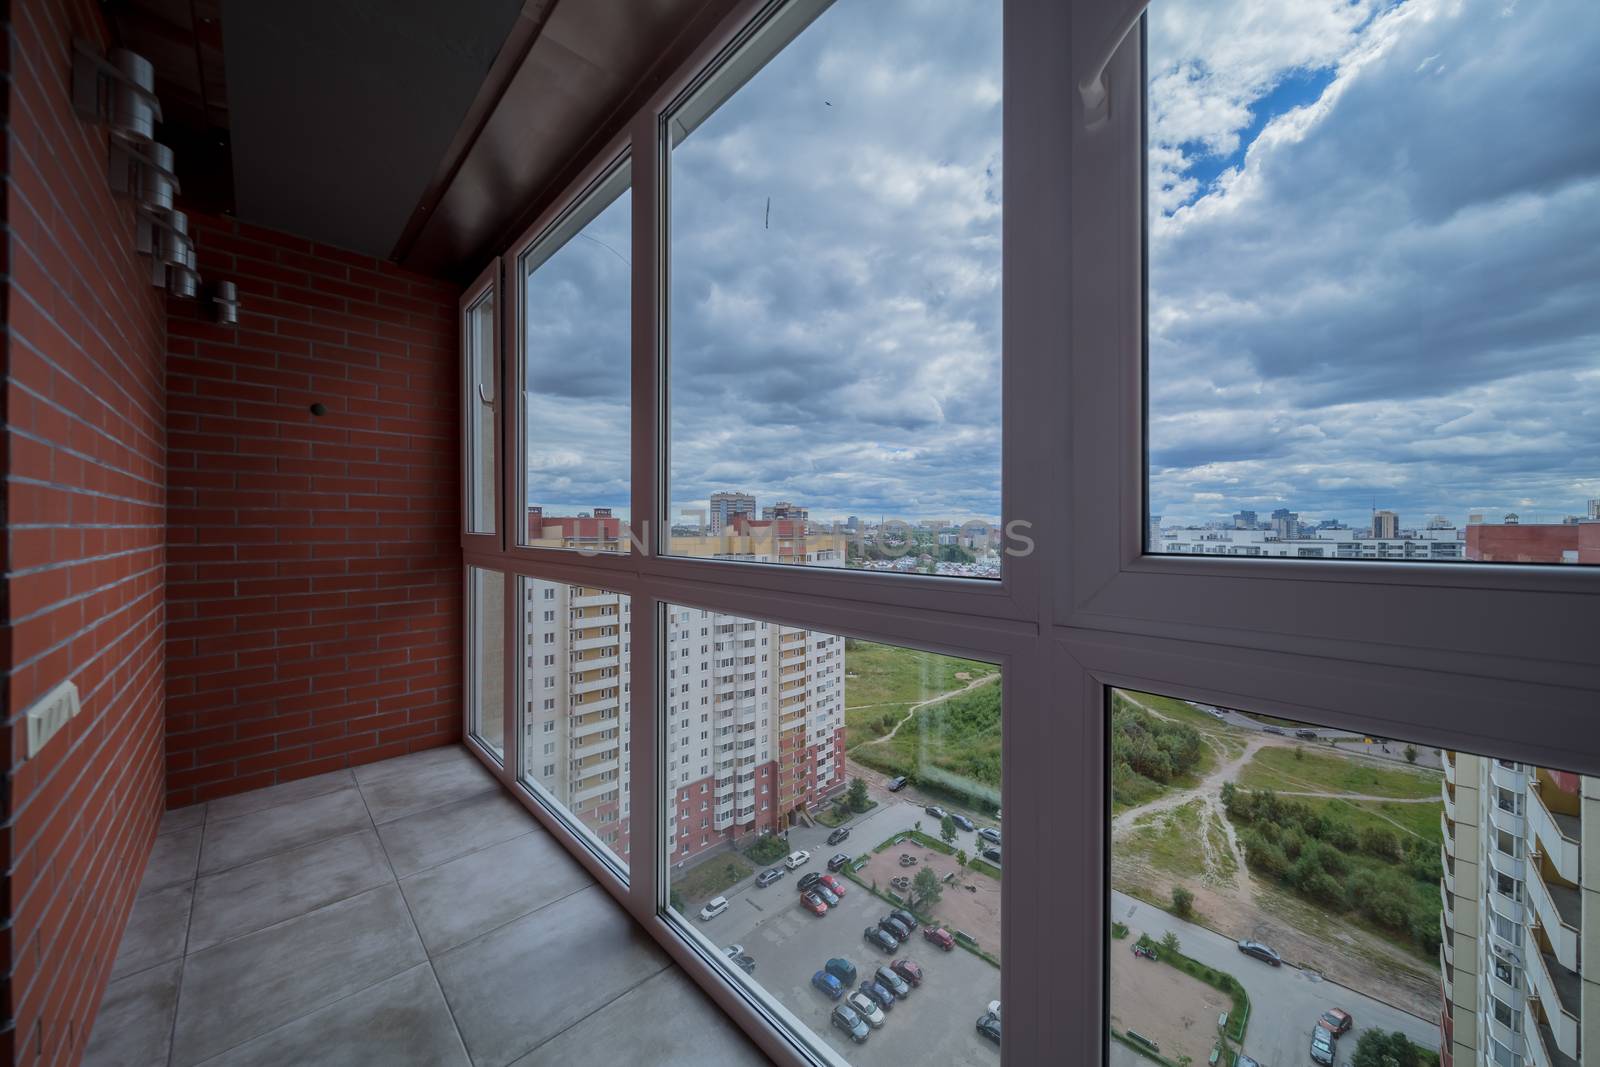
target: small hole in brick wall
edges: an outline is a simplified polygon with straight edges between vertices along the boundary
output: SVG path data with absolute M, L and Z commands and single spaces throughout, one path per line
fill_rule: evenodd
M 315 416 L 319 417 L 325 415 L 327 410 L 326 406 L 320 402 L 315 402 L 310 405 L 310 412 Z

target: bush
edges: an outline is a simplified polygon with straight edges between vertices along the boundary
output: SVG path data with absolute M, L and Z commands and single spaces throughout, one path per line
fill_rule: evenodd
M 1172 890 L 1171 896 L 1172 908 L 1175 914 L 1188 919 L 1193 913 L 1194 895 L 1190 890 L 1181 886 L 1175 886 Z
M 1181 951 L 1181 943 L 1176 933 L 1172 931 L 1168 931 L 1162 938 L 1160 942 L 1162 950 L 1170 956 L 1177 956 Z
M 1376 1030 L 1368 1030 L 1360 1036 L 1350 1067 L 1421 1067 L 1432 1059 L 1424 1059 L 1425 1050 L 1414 1044 L 1400 1031 L 1386 1033 Z
M 762 835 L 755 843 L 746 850 L 746 855 L 753 861 L 759 864 L 770 864 L 787 855 L 789 850 L 786 838 L 774 835 Z

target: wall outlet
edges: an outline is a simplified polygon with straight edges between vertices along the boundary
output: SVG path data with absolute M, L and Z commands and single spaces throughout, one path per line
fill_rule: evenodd
M 27 712 L 28 738 L 28 758 L 33 758 L 58 731 L 80 711 L 79 693 L 74 683 L 69 680 L 63 682 L 34 704 Z

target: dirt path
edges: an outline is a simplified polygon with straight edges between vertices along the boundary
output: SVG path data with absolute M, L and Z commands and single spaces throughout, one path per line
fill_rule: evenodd
M 999 679 L 999 673 L 992 673 L 970 681 L 957 689 L 951 690 L 928 699 L 911 705 L 906 714 L 889 732 L 877 738 L 862 742 L 862 746 L 882 743 L 891 739 L 897 734 L 898 730 L 913 718 L 917 711 L 925 707 L 945 701 L 981 686 L 989 684 Z

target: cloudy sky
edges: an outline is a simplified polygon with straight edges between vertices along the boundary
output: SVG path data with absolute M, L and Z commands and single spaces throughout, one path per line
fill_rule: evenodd
M 1149 25 L 1151 505 L 1169 521 L 1221 519 L 1241 507 L 1362 523 L 1374 502 L 1416 525 L 1435 512 L 1461 522 L 1469 510 L 1558 518 L 1600 495 L 1600 74 L 1600 3 L 1577 0 L 1153 0 Z M 806 505 L 815 517 L 997 517 L 999 508 L 1000 6 L 989 0 L 841 0 L 672 152 L 670 499 L 675 513 L 727 488 Z M 530 280 L 531 501 L 559 510 L 627 505 L 629 202 L 624 194 Z

